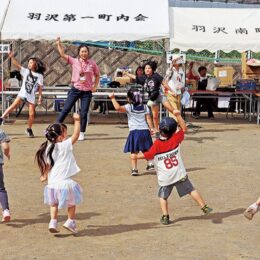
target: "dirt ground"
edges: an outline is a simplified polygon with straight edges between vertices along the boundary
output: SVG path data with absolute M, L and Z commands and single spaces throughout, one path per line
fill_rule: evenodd
M 73 235 L 61 228 L 66 218 L 66 210 L 60 211 L 59 221 L 60 233 L 56 235 L 48 233 L 49 209 L 43 203 L 43 185 L 39 180 L 39 172 L 34 163 L 34 153 L 44 140 L 43 132 L 47 124 L 34 124 L 35 139 L 28 139 L 24 133 L 26 125 L 20 120 L 11 125 L 2 126 L 12 139 L 11 146 L 11 160 L 6 162 L 4 166 L 6 187 L 8 191 L 12 218 L 10 223 L 1 225 L 0 247 L 1 251 L 0 259 L 198 259 L 260 259 L 260 213 L 251 221 L 246 220 L 242 214 L 246 207 L 260 195 L 260 128 L 254 123 L 232 119 L 227 120 L 216 117 L 215 121 L 200 120 L 194 122 L 182 145 L 183 160 L 191 180 L 210 206 L 214 208 L 214 213 L 205 217 L 188 195 L 180 200 L 175 190 L 169 201 L 172 222 L 168 227 L 159 224 L 161 213 L 157 196 L 157 179 L 154 172 L 146 172 L 144 160 L 139 163 L 140 176 L 134 178 L 130 174 L 130 160 L 122 151 L 128 132 L 127 127 L 122 124 L 108 125 L 92 124 L 88 127 L 86 140 L 75 145 L 74 150 L 75 156 L 81 171 L 75 179 L 80 183 L 84 190 L 84 201 L 78 208 L 77 214 L 78 234 Z M 69 125 L 69 132 L 72 133 L 72 125 Z

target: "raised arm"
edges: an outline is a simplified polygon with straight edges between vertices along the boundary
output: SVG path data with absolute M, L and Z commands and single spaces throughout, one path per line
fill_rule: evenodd
M 74 131 L 71 137 L 72 141 L 72 144 L 76 143 L 79 137 L 80 131 L 80 116 L 76 113 L 73 114 L 74 124 Z
M 183 131 L 183 132 L 187 132 L 188 129 L 184 120 L 181 116 L 181 114 L 179 110 L 174 110 L 173 113 L 176 117 L 178 121 L 178 123 L 180 127 Z
M 122 106 L 116 101 L 114 93 L 110 93 L 109 96 L 115 109 L 116 109 L 116 111 L 122 112 L 126 112 L 126 110 L 124 106 Z
M 13 55 L 14 55 L 13 52 L 9 52 L 9 54 L 8 55 L 12 62 L 14 66 L 18 68 L 20 70 L 22 66 L 21 67 L 21 63 L 20 65 L 16 59 L 15 59 Z
M 64 49 L 61 43 L 60 37 L 58 37 L 56 41 L 57 47 L 61 57 L 67 61 L 68 61 L 68 56 L 69 55 L 65 54 Z
M 124 70 L 123 75 L 129 77 L 131 79 L 135 80 L 136 79 L 136 75 L 132 74 L 127 71 L 125 71 Z

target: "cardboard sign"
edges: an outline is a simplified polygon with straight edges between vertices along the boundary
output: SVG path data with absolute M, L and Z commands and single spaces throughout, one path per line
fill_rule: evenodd
M 166 60 L 168 64 L 172 63 L 173 60 L 179 58 L 180 58 L 178 62 L 180 63 L 178 64 L 185 64 L 186 62 L 186 54 L 181 53 L 179 54 L 173 54 L 169 52 L 167 52 L 166 56 Z
M 0 44 L 0 53 L 9 53 L 10 51 L 10 45 L 8 44 Z

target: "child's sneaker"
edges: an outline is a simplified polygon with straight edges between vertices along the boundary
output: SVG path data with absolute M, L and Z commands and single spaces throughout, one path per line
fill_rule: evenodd
M 155 170 L 154 165 L 152 164 L 147 164 L 146 170 L 148 171 L 152 171 Z
M 212 208 L 211 209 L 207 204 L 202 208 L 201 209 L 205 215 L 207 215 L 214 210 Z
M 31 128 L 27 128 L 27 130 L 25 132 L 29 138 L 34 138 L 34 136 L 33 132 Z
M 259 206 L 255 203 L 251 205 L 246 209 L 246 212 L 245 210 L 244 215 L 248 220 L 252 220 L 254 215 L 256 214 L 259 208 Z
M 10 213 L 8 209 L 5 209 L 2 214 L 3 214 L 2 221 L 3 222 L 9 222 L 11 218 Z
M 59 230 L 57 228 L 57 224 L 58 224 L 56 219 L 51 219 L 49 223 L 49 232 L 54 233 L 59 233 Z
M 64 223 L 63 227 L 68 230 L 72 232 L 73 233 L 77 233 L 76 227 L 76 223 L 75 220 L 69 219 Z
M 131 174 L 133 176 L 138 176 L 138 170 L 136 169 L 132 169 Z
M 165 225 L 169 225 L 170 223 L 169 215 L 162 215 L 160 221 L 161 224 Z

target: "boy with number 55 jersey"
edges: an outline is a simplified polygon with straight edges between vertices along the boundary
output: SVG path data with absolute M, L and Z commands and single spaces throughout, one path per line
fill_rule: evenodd
M 160 138 L 154 142 L 153 146 L 149 150 L 148 152 L 131 155 L 131 158 L 151 160 L 154 159 L 154 165 L 157 173 L 159 188 L 158 195 L 160 199 L 160 203 L 163 214 L 160 220 L 161 224 L 168 225 L 170 222 L 168 210 L 168 204 L 167 200 L 175 186 L 180 197 L 184 196 L 188 194 L 197 202 L 201 209 L 205 214 L 209 214 L 213 210 L 204 201 L 199 192 L 195 190 L 187 175 L 180 153 L 180 145 L 184 138 L 184 132 L 188 129 L 178 110 L 174 110 L 173 112 L 177 119 L 181 129 L 177 133 L 177 122 L 172 118 L 167 117 L 162 120 L 159 126 Z

